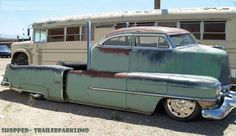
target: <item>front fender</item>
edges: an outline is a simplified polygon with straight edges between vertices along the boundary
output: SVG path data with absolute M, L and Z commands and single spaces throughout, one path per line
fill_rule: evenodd
M 169 96 L 178 98 L 178 97 L 198 100 L 196 99 L 203 100 L 203 99 L 210 100 L 215 100 L 217 97 L 217 90 L 221 84 L 220 83 L 217 79 L 211 77 L 203 76 L 186 75 L 182 74 L 178 74 L 156 73 L 145 73 L 136 72 L 128 74 L 127 85 L 127 90 L 138 92 L 153 94 L 157 96 Z
M 128 74 L 127 79 L 127 108 L 135 110 L 140 110 L 146 113 L 153 113 L 157 105 L 162 99 L 169 98 L 175 98 L 182 99 L 195 100 L 201 102 L 200 105 L 208 105 L 208 101 L 209 102 L 214 103 L 217 99 L 217 95 L 216 91 L 220 84 L 218 80 L 214 78 L 204 76 L 182 75 L 175 74 L 159 73 L 148 73 L 134 72 Z M 206 101 L 207 103 L 201 103 Z

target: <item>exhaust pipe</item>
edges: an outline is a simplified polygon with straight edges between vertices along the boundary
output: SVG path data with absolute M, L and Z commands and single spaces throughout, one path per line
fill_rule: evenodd
M 90 70 L 91 68 L 91 21 L 89 20 L 87 20 L 87 24 L 86 28 L 87 26 L 87 32 L 86 30 L 87 34 L 86 32 L 87 36 L 87 70 Z

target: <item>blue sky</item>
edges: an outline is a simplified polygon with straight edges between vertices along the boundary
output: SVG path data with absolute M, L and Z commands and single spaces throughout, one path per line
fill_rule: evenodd
M 98 13 L 105 12 L 109 12 L 131 10 L 148 10 L 153 9 L 154 5 L 154 0 L 0 0 L 0 34 L 10 36 L 14 36 L 18 34 L 21 35 L 23 32 L 23 28 L 25 28 L 29 25 L 36 21 L 46 18 L 55 17 L 59 17 L 77 15 Z M 203 7 L 236 7 L 236 0 L 162 0 L 161 9 L 174 8 L 182 8 Z

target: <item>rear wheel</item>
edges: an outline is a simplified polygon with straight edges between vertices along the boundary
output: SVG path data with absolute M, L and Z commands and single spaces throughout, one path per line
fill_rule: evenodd
M 177 99 L 169 98 L 165 100 L 164 106 L 165 110 L 168 115 L 172 118 L 176 120 L 183 121 L 190 121 L 199 117 L 201 110 L 200 106 L 199 105 L 196 101 L 191 100 Z
M 12 64 L 17 65 L 28 65 L 29 63 L 28 62 L 28 58 L 26 54 L 20 54 L 18 55 L 12 60 Z

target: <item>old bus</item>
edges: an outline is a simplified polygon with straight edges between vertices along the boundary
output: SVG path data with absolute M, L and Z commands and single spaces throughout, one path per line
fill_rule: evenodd
M 194 9 L 177 9 L 141 11 L 133 11 L 110 13 L 100 14 L 88 16 L 78 16 L 50 19 L 33 23 L 32 26 L 33 33 L 31 42 L 20 42 L 12 44 L 12 63 L 15 64 L 37 64 L 35 65 L 50 64 L 49 65 L 58 63 L 60 61 L 70 63 L 86 63 L 86 37 L 85 24 L 87 19 L 91 20 L 93 24 L 92 31 L 92 42 L 94 43 L 98 41 L 107 33 L 115 29 L 136 26 L 165 26 L 182 28 L 191 31 L 201 43 L 211 45 L 220 45 L 225 47 L 223 48 L 229 52 L 231 71 L 233 77 L 236 77 L 236 8 L 196 8 Z

